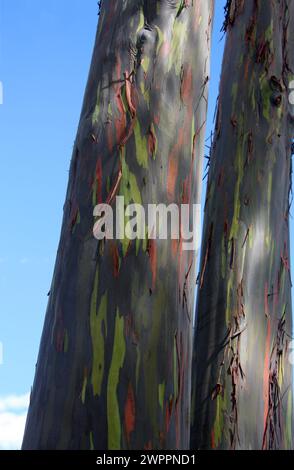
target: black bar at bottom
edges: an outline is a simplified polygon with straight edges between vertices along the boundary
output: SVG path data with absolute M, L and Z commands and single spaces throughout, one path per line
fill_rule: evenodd
M 224 464 L 236 464 L 239 462 L 243 465 L 247 463 L 276 463 L 280 466 L 288 463 L 293 465 L 294 454 L 292 451 L 200 451 L 0 451 L 0 466 L 7 464 L 23 465 L 27 464 L 31 466 L 38 465 L 42 468 L 51 468 L 59 464 L 65 464 L 72 467 L 79 467 L 83 466 L 100 468 L 103 465 L 112 465 L 122 468 L 128 468 L 135 465 L 191 465 L 197 465 L 201 470 L 203 464 L 214 464 L 218 466 Z

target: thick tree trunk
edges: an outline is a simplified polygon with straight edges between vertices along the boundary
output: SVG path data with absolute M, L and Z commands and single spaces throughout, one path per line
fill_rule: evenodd
M 288 356 L 287 346 L 292 332 L 291 309 L 291 284 L 289 264 L 289 197 L 291 162 L 291 142 L 293 135 L 293 107 L 289 105 L 287 87 L 293 77 L 294 17 L 294 1 L 237 0 L 228 4 L 226 23 L 228 31 L 224 58 L 217 118 L 206 201 L 203 247 L 197 307 L 197 322 L 193 363 L 193 399 L 192 448 L 241 449 L 288 449 L 292 447 L 292 371 Z
M 94 53 L 72 160 L 60 242 L 41 344 L 23 444 L 23 449 L 106 449 L 185 448 L 189 446 L 191 326 L 195 280 L 195 252 L 182 251 L 182 242 L 146 240 L 130 242 L 126 239 L 100 242 L 93 237 L 93 207 L 102 201 L 114 205 L 116 196 L 124 196 L 126 203 L 198 203 L 200 197 L 203 145 L 206 119 L 210 40 L 213 0 L 190 1 L 186 0 L 104 0 L 102 4 Z

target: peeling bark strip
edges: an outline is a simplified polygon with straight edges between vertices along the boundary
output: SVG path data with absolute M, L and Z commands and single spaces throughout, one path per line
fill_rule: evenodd
M 193 419 L 191 448 L 242 449 L 291 449 L 293 445 L 292 422 L 292 369 L 287 357 L 287 343 L 292 332 L 291 307 L 291 284 L 289 268 L 289 239 L 288 208 L 291 162 L 291 144 L 294 133 L 292 109 L 288 100 L 287 89 L 294 72 L 293 40 L 294 36 L 294 1 L 277 1 L 248 0 L 227 2 L 227 38 L 220 89 L 218 118 L 211 158 L 205 214 L 203 248 L 201 265 L 203 275 L 197 303 L 197 324 L 194 347 L 192 388 L 193 392 Z M 221 186 L 216 183 L 224 168 L 226 175 Z M 210 248 L 208 258 L 205 249 L 209 244 Z M 215 229 L 211 237 L 211 224 Z
M 126 239 L 98 243 L 93 236 L 93 207 L 100 201 L 114 205 L 115 196 L 124 196 L 126 203 L 200 203 L 202 164 L 206 120 L 210 40 L 213 0 L 182 1 L 176 0 L 108 0 L 102 2 L 98 29 L 93 58 L 74 150 L 75 160 L 71 167 L 60 242 L 40 350 L 23 445 L 23 449 L 187 449 L 189 444 L 191 341 L 196 259 L 193 253 L 182 251 L 182 243 L 147 240 L 130 242 Z

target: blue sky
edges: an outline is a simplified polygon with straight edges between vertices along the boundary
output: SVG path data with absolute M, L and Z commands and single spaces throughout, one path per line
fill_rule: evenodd
M 0 416 L 0 448 L 17 447 L 23 425 L 28 392 L 31 387 L 51 280 L 59 236 L 70 158 L 78 122 L 91 56 L 97 22 L 97 0 L 50 0 L 46 2 L 38 0 L 0 0 L 0 80 L 3 84 L 4 101 L 0 108 L 0 206 L 1 220 L 0 243 L 0 340 L 3 345 L 3 363 L 0 367 L 0 398 Z
M 45 2 L 34 0 L 1 0 L 0 47 L 0 79 L 3 83 L 4 101 L 0 108 L 0 209 L 1 213 L 0 254 L 0 340 L 3 344 L 3 364 L 0 368 L 0 395 L 26 393 L 30 388 L 47 301 L 59 236 L 70 159 L 89 67 L 97 21 L 97 2 L 93 0 L 52 0 Z
M 46 2 L 38 0 L 0 0 L 0 80 L 3 84 L 4 101 L 0 108 L 0 207 L 1 221 L 0 244 L 0 340 L 3 345 L 3 363 L 0 367 L 0 397 L 10 397 L 8 401 L 0 401 L 0 427 L 11 428 L 11 434 L 19 435 L 24 422 L 27 393 L 31 387 L 45 312 L 59 237 L 70 159 L 89 68 L 97 22 L 97 0 L 50 0 Z M 208 133 L 210 132 L 216 102 L 224 41 L 220 42 L 225 0 L 216 0 L 216 14 L 214 27 L 208 124 Z M 0 431 L 0 447 L 17 445 L 8 441 L 2 444 Z M 9 418 L 19 420 L 11 425 Z M 6 413 L 6 418 L 1 420 L 1 413 Z
M 97 0 L 52 0 L 45 2 L 34 0 L 0 0 L 0 79 L 3 83 L 4 101 L 0 108 L 0 208 L 1 212 L 0 253 L 0 340 L 3 344 L 3 364 L 0 368 L 0 395 L 23 394 L 31 388 L 37 354 L 58 243 L 70 160 L 89 68 L 97 22 Z M 210 118 L 213 114 L 217 94 L 222 42 L 212 57 L 212 72 L 213 82 L 210 92 Z M 221 14 L 218 14 L 215 23 L 215 37 L 220 38 Z

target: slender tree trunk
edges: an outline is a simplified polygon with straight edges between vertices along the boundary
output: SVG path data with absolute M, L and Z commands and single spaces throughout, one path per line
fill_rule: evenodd
M 126 203 L 198 203 L 200 197 L 203 147 L 206 119 L 210 40 L 213 0 L 190 1 L 186 0 L 104 0 L 102 5 L 92 63 L 71 165 L 61 236 L 40 349 L 23 444 L 23 449 L 99 449 L 188 448 L 189 442 L 191 339 L 191 318 L 193 313 L 195 253 L 182 250 L 182 242 L 125 239 L 99 242 L 93 237 L 93 207 L 103 201 L 115 206 L 115 196 L 124 196 Z
M 291 162 L 291 142 L 293 135 L 293 110 L 288 101 L 288 85 L 293 77 L 294 1 L 239 0 L 228 3 L 226 20 L 227 38 L 223 63 L 218 110 L 206 201 L 203 247 L 199 287 L 193 368 L 193 402 L 192 448 L 239 449 L 289 449 L 293 446 L 292 427 L 292 373 L 287 347 L 292 331 L 291 308 L 291 287 L 289 253 L 289 197 Z

